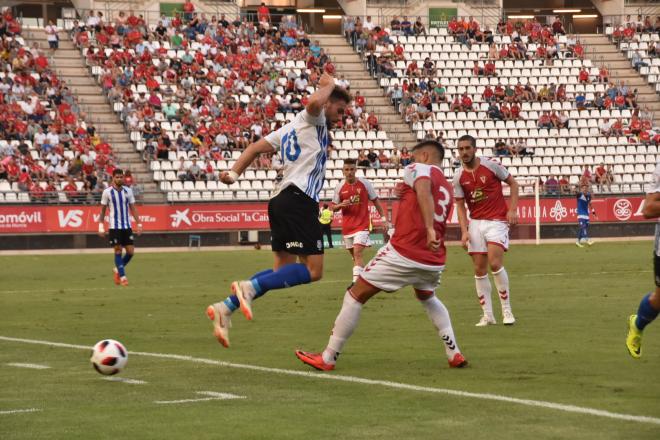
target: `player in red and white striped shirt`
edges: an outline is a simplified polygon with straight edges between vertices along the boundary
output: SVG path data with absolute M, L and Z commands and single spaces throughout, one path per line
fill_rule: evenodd
M 467 249 L 474 263 L 476 290 L 483 314 L 477 326 L 496 324 L 492 309 L 491 296 L 491 286 L 488 276 L 488 267 L 490 267 L 501 302 L 504 325 L 512 325 L 516 320 L 511 310 L 508 274 L 503 266 L 503 256 L 509 245 L 509 227 L 517 223 L 518 183 L 502 165 L 494 161 L 476 156 L 476 141 L 472 136 L 466 135 L 458 139 L 457 147 L 462 166 L 454 176 L 453 182 L 459 223 L 461 228 L 463 247 Z M 510 185 L 510 203 L 508 208 L 502 192 L 502 181 Z M 466 209 L 466 203 L 470 213 L 469 225 Z
M 353 283 L 364 269 L 363 248 L 371 246 L 370 234 L 371 222 L 369 207 L 369 200 L 373 203 L 380 216 L 386 230 L 388 229 L 384 211 L 379 201 L 378 196 L 371 183 L 366 179 L 356 177 L 356 159 L 345 159 L 343 166 L 343 174 L 346 179 L 335 188 L 332 211 L 342 210 L 342 233 L 345 246 L 351 255 L 354 263 L 353 272 Z
M 446 253 L 444 241 L 447 221 L 452 207 L 452 187 L 443 174 L 441 168 L 444 152 L 442 145 L 434 141 L 424 141 L 415 146 L 412 152 L 414 163 L 405 168 L 401 196 L 400 213 L 397 217 L 392 238 L 367 265 L 355 284 L 350 287 L 344 297 L 342 309 L 337 317 L 327 348 L 321 353 L 312 353 L 296 350 L 296 356 L 303 362 L 319 370 L 333 370 L 338 356 L 346 342 L 357 326 L 363 305 L 373 296 L 382 291 L 393 292 L 409 285 L 413 286 L 418 299 L 438 331 L 443 343 L 450 367 L 456 368 L 465 367 L 467 363 L 456 343 L 448 311 L 444 305 L 435 295 L 445 263 Z

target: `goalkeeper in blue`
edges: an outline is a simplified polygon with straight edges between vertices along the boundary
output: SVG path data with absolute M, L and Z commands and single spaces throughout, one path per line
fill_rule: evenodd
M 628 320 L 628 334 L 626 340 L 626 346 L 631 356 L 636 359 L 640 358 L 642 354 L 641 346 L 642 338 L 642 334 L 646 326 L 652 322 L 658 315 L 660 311 L 660 223 L 657 223 L 655 231 L 655 240 L 653 258 L 654 258 L 655 290 L 644 296 L 639 305 L 637 314 L 630 316 Z M 660 217 L 660 160 L 658 160 L 653 177 L 654 180 L 649 189 L 644 203 L 643 212 L 643 216 L 650 219 Z
M 590 217 L 590 213 L 595 215 L 595 211 L 592 206 L 591 201 L 592 197 L 587 185 L 581 185 L 577 194 L 577 216 L 579 224 L 578 236 L 576 243 L 578 247 L 583 248 L 585 244 L 590 246 L 594 243 L 588 236 L 588 230 Z

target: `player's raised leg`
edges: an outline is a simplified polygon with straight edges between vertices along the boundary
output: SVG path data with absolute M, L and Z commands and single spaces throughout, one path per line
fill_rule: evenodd
M 431 321 L 436 328 L 440 337 L 443 342 L 448 361 L 450 367 L 455 368 L 461 368 L 467 366 L 467 361 L 461 353 L 455 338 L 448 310 L 442 302 L 437 297 L 433 291 L 428 291 L 415 289 L 416 296 L 426 311 Z
M 240 301 L 236 295 L 231 295 L 221 302 L 215 303 L 207 307 L 206 312 L 208 318 L 212 321 L 214 329 L 214 335 L 223 346 L 228 347 L 230 346 L 229 337 L 229 330 L 231 327 L 231 316 L 233 312 L 240 308 Z M 253 279 L 259 276 L 274 272 L 272 269 L 267 269 L 257 273 L 250 278 Z
M 276 268 L 273 272 L 258 274 L 253 279 L 245 281 L 236 281 L 231 284 L 232 291 L 238 298 L 241 310 L 248 320 L 252 320 L 252 304 L 253 300 L 262 296 L 270 290 L 287 288 L 320 280 L 323 273 L 323 254 L 317 255 L 299 255 L 301 263 L 295 263 L 296 255 L 279 250 L 276 254 Z

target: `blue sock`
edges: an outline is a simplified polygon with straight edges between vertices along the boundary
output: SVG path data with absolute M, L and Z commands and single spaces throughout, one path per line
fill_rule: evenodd
M 124 277 L 125 276 L 125 272 L 123 263 L 122 256 L 121 254 L 115 254 L 115 265 L 117 269 L 120 276 L 120 277 Z
M 240 303 L 236 295 L 231 295 L 223 301 L 230 311 L 232 312 L 240 308 Z M 265 275 L 273 272 L 273 269 L 267 269 L 254 274 L 250 279 L 252 280 L 259 276 Z
M 269 274 L 260 275 L 251 280 L 256 292 L 255 298 L 260 297 L 270 290 L 281 289 L 311 282 L 311 276 L 308 269 L 304 264 L 298 263 L 293 263 L 282 267 L 276 271 Z
M 124 266 L 124 267 L 129 263 L 133 256 L 132 254 L 126 253 L 125 253 L 123 257 L 122 262 Z
M 655 310 L 651 304 L 649 299 L 651 294 L 649 292 L 641 301 L 638 309 L 636 323 L 636 327 L 641 331 L 657 317 L 660 312 L 660 310 Z

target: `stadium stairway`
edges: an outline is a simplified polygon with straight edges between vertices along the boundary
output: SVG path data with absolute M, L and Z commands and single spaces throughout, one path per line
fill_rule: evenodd
M 339 77 L 342 73 L 345 78 L 350 81 L 350 89 L 353 96 L 359 91 L 366 99 L 366 109 L 369 113 L 374 112 L 378 118 L 381 130 L 384 130 L 397 148 L 406 147 L 410 148 L 417 143 L 416 137 L 400 115 L 395 109 L 375 79 L 371 78 L 363 62 L 359 56 L 341 35 L 323 35 L 317 34 L 310 36 L 311 41 L 318 40 L 331 58 L 336 69 L 335 77 Z
M 656 115 L 660 114 L 660 101 L 657 94 L 652 86 L 632 67 L 630 62 L 620 50 L 603 35 L 597 34 L 583 34 L 579 36 L 580 41 L 591 51 L 589 55 L 593 62 L 595 67 L 599 67 L 604 64 L 608 68 L 612 80 L 617 81 L 625 81 L 627 86 L 638 90 L 638 103 L 642 108 L 646 107 Z
M 31 45 L 35 42 L 49 54 L 49 58 L 53 68 L 61 79 L 65 80 L 77 98 L 82 110 L 95 126 L 102 138 L 111 145 L 117 166 L 131 171 L 136 181 L 141 187 L 142 201 L 154 203 L 165 202 L 165 194 L 160 191 L 153 179 L 153 175 L 130 139 L 128 134 L 107 100 L 99 84 L 95 82 L 84 62 L 79 50 L 75 48 L 67 33 L 61 31 L 59 48 L 54 54 L 50 54 L 44 31 L 40 29 L 30 29 L 23 33 L 27 44 Z

